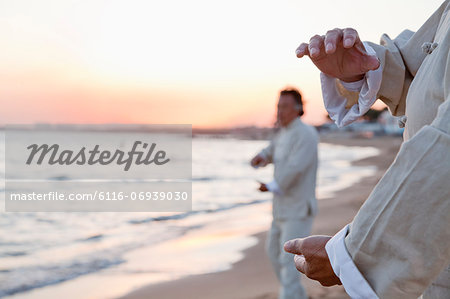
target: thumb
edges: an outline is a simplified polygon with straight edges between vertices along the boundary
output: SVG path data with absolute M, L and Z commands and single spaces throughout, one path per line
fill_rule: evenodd
M 287 241 L 284 245 L 284 250 L 287 252 L 295 254 L 300 255 L 302 254 L 303 246 L 303 240 L 305 239 L 299 238 L 295 239 L 294 239 Z
M 363 67 L 365 68 L 365 72 L 378 69 L 380 65 L 380 62 L 376 55 L 365 55 L 364 58 Z
M 379 60 L 376 54 L 373 50 L 369 50 L 367 51 L 363 43 L 363 42 L 358 39 L 354 46 L 354 47 L 362 56 L 363 61 L 362 62 L 362 66 L 363 70 L 362 70 L 364 73 L 371 70 L 377 70 L 380 65 L 380 64 Z

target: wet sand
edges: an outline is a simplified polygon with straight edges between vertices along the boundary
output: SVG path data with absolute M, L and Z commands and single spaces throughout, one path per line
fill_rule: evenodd
M 150 298 L 167 299 L 181 298 L 188 299 L 222 299 L 229 298 L 238 299 L 242 298 L 255 299 L 276 299 L 278 292 L 278 282 L 273 272 L 264 250 L 264 244 L 266 237 L 266 231 L 255 235 L 258 239 L 258 244 L 245 250 L 243 259 L 235 263 L 230 270 L 209 274 L 195 275 L 163 283 L 145 286 L 123 297 L 129 299 L 146 299 Z M 401 137 L 379 137 L 372 139 L 324 137 L 321 142 L 352 146 L 370 146 L 378 148 L 381 152 L 378 156 L 371 157 L 354 162 L 354 165 L 363 166 L 374 165 L 378 167 L 375 176 L 362 179 L 359 183 L 349 188 L 340 191 L 332 198 L 319 200 L 319 212 L 313 226 L 313 234 L 333 235 L 353 219 L 358 210 L 394 159 L 402 142 Z M 349 298 L 341 285 L 329 288 L 322 287 L 320 284 L 305 277 L 303 281 L 310 298 Z

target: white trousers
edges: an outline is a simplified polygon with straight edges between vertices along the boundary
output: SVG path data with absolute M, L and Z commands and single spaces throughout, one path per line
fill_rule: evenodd
M 311 232 L 312 223 L 314 217 L 308 217 L 300 219 L 274 219 L 270 228 L 266 242 L 266 250 L 280 284 L 279 299 L 307 299 L 308 297 L 300 281 L 302 275 L 295 267 L 293 258 L 293 254 L 285 252 L 283 248 L 285 242 L 291 239 L 297 238 L 301 238 L 309 236 Z

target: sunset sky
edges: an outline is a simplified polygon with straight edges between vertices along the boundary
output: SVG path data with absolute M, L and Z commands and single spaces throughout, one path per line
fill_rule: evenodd
M 321 1 L 265 1 L 235 0 L 221 1 L 192 0 L 188 1 L 100 0 L 73 1 L 69 0 L 0 0 L 0 34 L 2 41 L 0 60 L 0 124 L 45 122 L 52 123 L 187 123 L 197 127 L 225 127 L 251 125 L 267 126 L 273 123 L 278 90 L 288 85 L 300 88 L 306 103 L 304 120 L 315 125 L 323 122 L 325 114 L 322 103 L 318 72 L 308 58 L 298 59 L 294 56 L 296 47 L 316 33 L 321 34 L 335 27 L 355 27 L 364 40 L 378 42 L 382 33 L 387 33 L 393 38 L 404 29 L 417 30 L 420 26 L 442 2 L 437 0 Z

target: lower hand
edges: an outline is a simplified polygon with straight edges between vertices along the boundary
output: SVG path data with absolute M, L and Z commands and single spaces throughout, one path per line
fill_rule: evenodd
M 342 285 L 340 279 L 335 274 L 330 263 L 328 256 L 325 249 L 325 244 L 332 238 L 329 236 L 311 236 L 303 239 L 298 238 L 288 241 L 284 244 L 284 251 L 295 254 L 294 261 L 297 270 L 306 275 L 308 278 L 319 281 L 324 286 Z
M 260 184 L 259 191 L 263 192 L 267 192 L 269 191 L 266 185 L 267 184 L 261 183 Z

